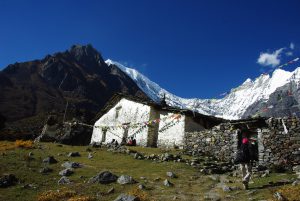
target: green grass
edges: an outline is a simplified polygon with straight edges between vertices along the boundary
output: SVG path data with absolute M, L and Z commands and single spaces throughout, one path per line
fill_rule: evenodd
M 147 160 L 136 160 L 130 155 L 109 152 L 104 149 L 96 148 L 91 148 L 94 156 L 92 160 L 87 158 L 88 153 L 85 146 L 75 146 L 59 145 L 52 143 L 41 143 L 35 146 L 35 149 L 25 149 L 17 148 L 4 151 L 0 149 L 0 174 L 7 173 L 13 173 L 21 180 L 21 184 L 7 188 L 0 189 L 0 200 L 36 200 L 38 194 L 50 190 L 55 190 L 63 188 L 64 186 L 80 195 L 87 195 L 104 201 L 113 200 L 120 194 L 129 192 L 136 188 L 137 184 L 127 185 L 120 185 L 116 183 L 107 185 L 97 184 L 86 184 L 89 178 L 104 170 L 108 170 L 119 176 L 123 174 L 129 175 L 147 187 L 145 191 L 149 200 L 172 200 L 175 195 L 180 200 L 203 200 L 204 194 L 213 189 L 219 192 L 221 196 L 231 195 L 235 196 L 235 200 L 248 200 L 247 191 L 236 191 L 225 193 L 213 187 L 218 183 L 212 180 L 207 176 L 202 174 L 197 170 L 183 163 L 166 162 L 160 163 Z M 272 198 L 272 193 L 274 189 L 269 187 L 261 188 L 270 181 L 275 182 L 284 178 L 291 178 L 296 176 L 291 174 L 271 174 L 270 177 L 253 179 L 254 183 L 249 186 L 257 191 L 250 197 L 261 199 L 265 199 Z M 67 160 L 82 163 L 85 167 L 76 169 L 74 174 L 69 178 L 73 181 L 73 185 L 58 185 L 57 182 L 60 177 L 57 173 L 62 169 L 61 164 Z M 41 160 L 49 155 L 53 155 L 60 163 L 47 165 L 55 171 L 46 175 L 39 174 L 39 169 L 45 166 Z M 130 147 L 130 149 L 146 154 L 160 154 L 166 152 L 166 150 L 152 148 Z M 174 187 L 165 187 L 162 182 L 167 178 L 166 171 L 172 171 L 179 175 L 177 179 L 168 179 L 175 184 Z M 241 187 L 240 178 L 227 177 L 234 182 L 228 185 Z M 73 151 L 79 151 L 82 157 L 75 157 L 71 158 L 67 157 L 67 153 Z M 34 184 L 39 187 L 36 189 L 30 188 L 28 189 L 21 187 L 26 184 Z M 33 153 L 34 160 L 30 161 L 25 159 L 29 152 Z M 115 193 L 108 195 L 104 195 L 111 187 L 115 187 Z M 168 150 L 168 153 L 177 154 L 180 150 Z M 6 144 L 12 142 L 0 142 L 0 146 Z M 145 181 L 139 177 L 146 177 Z M 159 177 L 161 181 L 155 181 Z

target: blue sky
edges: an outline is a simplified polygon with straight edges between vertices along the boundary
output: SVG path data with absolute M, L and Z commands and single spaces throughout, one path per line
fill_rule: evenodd
M 59 0 L 44 1 L 34 0 L 0 0 L 0 70 L 12 63 L 44 58 L 46 54 L 67 50 L 72 44 L 91 44 L 102 53 L 103 59 L 111 59 L 132 66 L 169 91 L 179 96 L 187 98 L 220 98 L 219 94 L 239 85 L 249 77 L 253 79 L 263 72 L 267 72 L 279 65 L 300 56 L 300 1 L 284 0 L 269 1 L 261 0 L 242 1 L 224 0 L 211 1 L 181 0 L 109 0 L 105 1 Z M 297 63 L 283 68 L 287 70 L 296 69 Z

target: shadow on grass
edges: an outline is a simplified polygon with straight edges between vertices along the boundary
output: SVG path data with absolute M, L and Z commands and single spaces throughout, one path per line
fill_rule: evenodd
M 253 190 L 264 189 L 268 188 L 281 186 L 293 183 L 290 181 L 278 181 L 276 182 L 270 182 L 267 184 L 261 186 L 255 187 L 249 187 L 249 190 Z

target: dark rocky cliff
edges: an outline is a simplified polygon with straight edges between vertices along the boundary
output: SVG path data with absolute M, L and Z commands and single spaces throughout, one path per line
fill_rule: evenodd
M 122 93 L 145 98 L 146 96 L 132 80 L 117 67 L 106 65 L 100 53 L 90 45 L 83 46 L 79 45 L 74 45 L 68 51 L 47 55 L 44 59 L 20 63 L 16 63 L 8 66 L 0 72 L 0 89 L 1 93 L 0 100 L 0 115 L 6 119 L 5 128 L 0 131 L 0 139 L 16 138 L 21 137 L 31 138 L 35 135 L 39 134 L 49 114 L 55 114 L 62 122 L 66 106 L 67 106 L 66 120 L 71 120 L 75 118 L 87 123 L 94 123 L 92 120 L 114 93 Z

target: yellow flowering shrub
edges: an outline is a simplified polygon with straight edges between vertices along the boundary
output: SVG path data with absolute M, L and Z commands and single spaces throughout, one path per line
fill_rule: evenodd
M 127 193 L 130 195 L 132 195 L 136 197 L 141 201 L 150 201 L 148 194 L 140 189 L 136 187 L 132 189 Z
M 23 141 L 25 140 L 17 140 L 15 141 L 15 145 L 16 147 L 25 148 L 33 148 L 34 143 L 32 142 L 34 141 L 29 140 Z
M 70 198 L 75 196 L 77 192 L 65 189 L 61 189 L 56 191 L 50 190 L 42 193 L 38 195 L 37 200 L 40 201 L 66 201 L 70 199 Z
M 300 201 L 300 185 L 295 186 L 287 185 L 283 187 L 278 190 L 278 192 L 279 192 L 289 201 Z
M 96 199 L 88 196 L 77 196 L 73 197 L 67 200 L 70 201 L 96 201 Z

